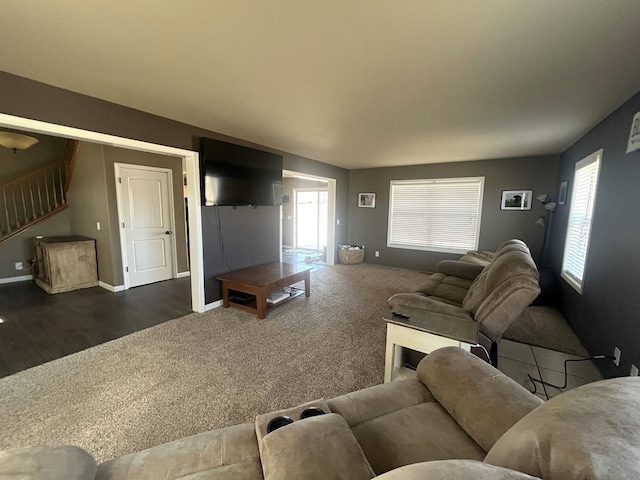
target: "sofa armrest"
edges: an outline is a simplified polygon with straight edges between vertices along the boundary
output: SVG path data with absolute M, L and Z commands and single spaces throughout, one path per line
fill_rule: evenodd
M 345 420 L 339 414 L 326 414 L 305 419 L 280 428 L 266 435 L 263 439 L 263 447 L 261 456 L 265 480 L 307 479 L 308 480 L 334 478 L 340 478 L 358 480 L 372 479 L 375 475 L 361 448 Z
M 423 359 L 418 366 L 417 373 L 418 378 L 429 390 L 438 402 L 456 421 L 487 453 L 502 435 L 523 417 L 542 404 L 542 400 L 490 365 L 474 355 L 456 347 L 446 347 L 433 352 Z
M 538 478 L 513 470 L 505 468 L 500 468 L 474 460 L 441 460 L 412 464 L 397 468 L 375 478 L 382 480 L 419 480 L 436 479 L 459 480 L 533 480 Z
M 14 449 L 0 452 L 0 478 L 40 480 L 94 480 L 97 470 L 97 464 L 93 457 L 87 452 L 78 447 L 67 445 L 58 445 L 56 446 L 34 446 Z
M 388 303 L 389 308 L 393 309 L 398 306 L 404 306 L 421 309 L 448 316 L 466 320 L 473 320 L 470 314 L 459 306 L 453 305 L 439 301 L 420 293 L 402 293 L 396 294 L 389 298 Z
M 442 260 L 437 267 L 437 272 L 442 273 L 446 275 L 453 276 L 470 280 L 474 280 L 482 271 L 486 266 L 467 262 L 453 260 Z

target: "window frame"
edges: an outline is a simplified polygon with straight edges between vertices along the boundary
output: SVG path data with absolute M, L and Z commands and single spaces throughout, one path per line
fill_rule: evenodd
M 569 212 L 568 214 L 561 268 L 561 277 L 566 282 L 580 294 L 583 293 L 590 247 L 594 215 L 597 199 L 597 193 L 602 162 L 603 154 L 603 148 L 577 162 L 575 165 Z M 571 243 L 572 223 L 578 190 L 577 180 L 579 171 L 590 166 L 596 162 L 595 180 L 590 186 L 589 198 L 590 210 L 587 214 L 589 224 L 587 231 L 586 239 L 584 243 L 584 260 L 582 266 L 582 271 L 579 279 L 568 267 L 569 248 Z
M 485 181 L 485 176 L 478 176 L 474 177 L 437 178 L 427 179 L 397 180 L 390 180 L 387 237 L 387 247 L 404 249 L 445 253 L 463 254 L 470 250 L 477 250 L 479 242 L 483 204 Z M 394 243 L 391 241 L 392 237 L 394 198 L 394 187 L 405 185 L 428 184 L 450 184 L 475 183 L 479 183 L 479 193 L 476 208 L 476 230 L 473 245 L 458 248 L 452 247 L 428 246 L 404 243 Z

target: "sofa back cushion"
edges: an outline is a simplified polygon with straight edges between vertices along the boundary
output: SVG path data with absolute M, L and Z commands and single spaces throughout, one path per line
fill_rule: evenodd
M 483 271 L 473 283 L 462 303 L 462 307 L 473 314 L 474 318 L 480 325 L 480 331 L 494 341 L 499 340 L 506 329 L 510 324 L 536 297 L 540 293 L 537 268 L 526 246 L 520 243 L 508 243 L 497 251 L 493 261 Z
M 640 479 L 640 377 L 627 377 L 596 382 L 566 392 L 550 400 L 517 423 L 499 439 L 488 454 L 484 462 L 517 470 L 549 480 Z
M 56 446 L 35 446 L 19 448 L 0 452 L 0 478 L 6 480 L 94 480 L 97 469 L 97 463 L 90 454 L 78 447 L 67 445 L 58 445 Z

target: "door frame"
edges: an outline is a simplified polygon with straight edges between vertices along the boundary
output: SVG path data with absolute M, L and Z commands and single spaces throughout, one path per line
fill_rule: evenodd
M 204 270 L 201 209 L 200 198 L 200 180 L 199 157 L 198 152 L 120 137 L 21 117 L 0 113 L 0 126 L 19 129 L 30 132 L 57 136 L 133 150 L 172 156 L 183 161 L 187 171 L 188 195 L 187 199 L 189 228 L 193 233 L 189 235 L 192 308 L 195 312 L 203 312 L 216 307 L 222 302 L 216 302 L 205 305 L 204 284 Z
M 319 176 L 285 169 L 283 173 L 289 174 L 297 178 L 326 181 L 327 182 L 328 196 L 327 232 L 327 247 L 326 264 L 330 266 L 335 265 L 335 259 L 336 245 L 335 241 L 336 219 L 336 187 L 337 181 L 333 178 Z M 282 261 L 282 249 L 283 241 L 282 237 L 283 221 L 282 209 L 281 208 L 280 223 L 280 261 Z
M 171 169 L 156 167 L 122 163 L 114 163 L 114 167 L 116 191 L 116 197 L 118 220 L 118 228 L 121 247 L 122 269 L 125 290 L 130 288 L 130 283 L 129 273 L 127 269 L 128 264 L 127 260 L 128 256 L 125 229 L 121 227 L 124 213 L 122 202 L 122 185 L 119 181 L 120 173 L 120 168 L 127 168 L 164 173 L 168 173 L 168 184 L 169 190 L 168 194 L 169 200 L 170 230 L 175 233 L 175 209 L 173 195 L 173 182 Z M 177 262 L 177 250 L 176 246 L 175 235 L 171 234 L 170 245 L 172 252 L 171 279 L 177 278 L 177 273 L 178 269 Z

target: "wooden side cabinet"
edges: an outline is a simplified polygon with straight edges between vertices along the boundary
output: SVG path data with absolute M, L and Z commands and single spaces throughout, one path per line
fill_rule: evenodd
M 36 263 L 36 284 L 50 294 L 54 294 L 98 285 L 98 278 L 95 239 L 79 236 L 67 236 L 65 237 L 44 237 L 35 239 Z

